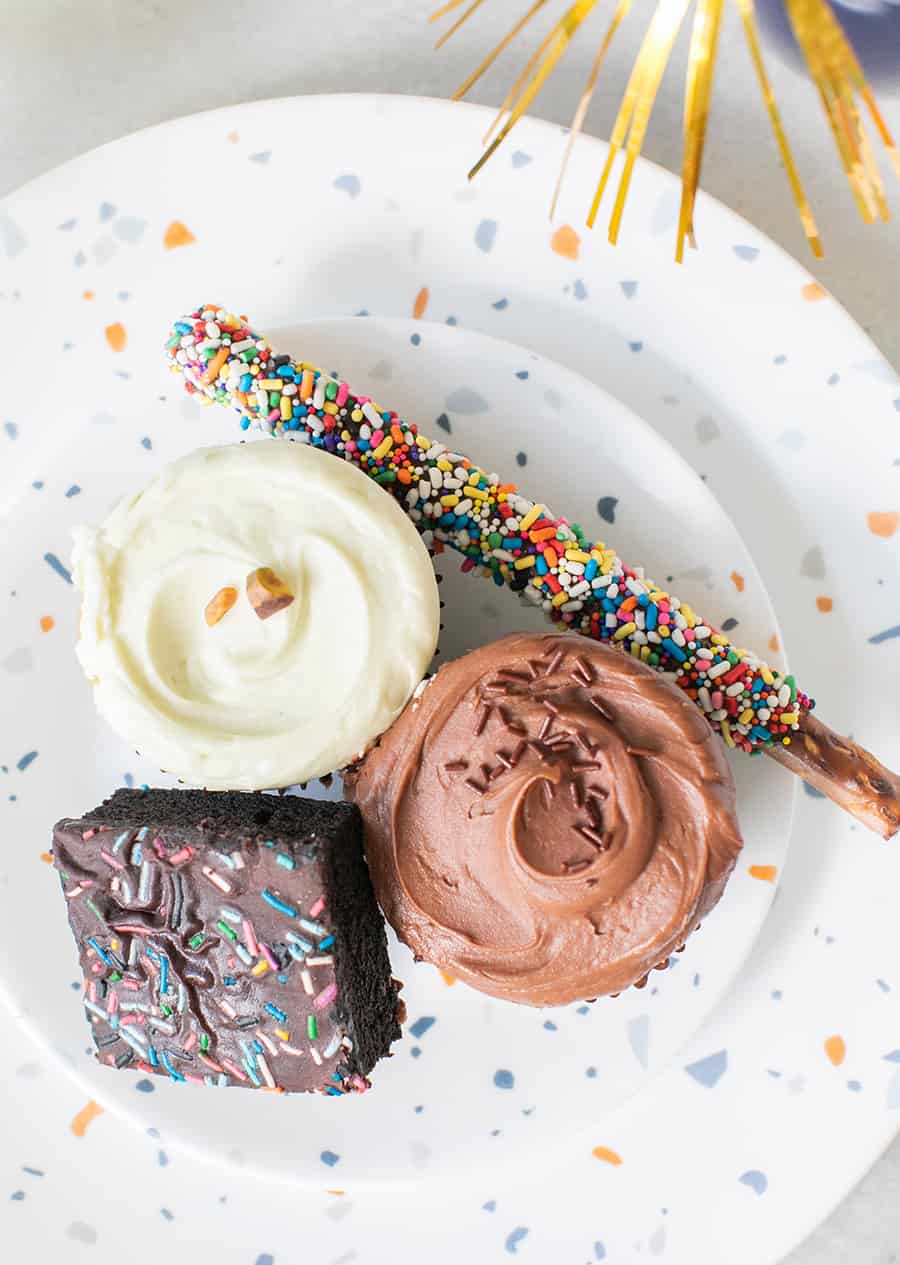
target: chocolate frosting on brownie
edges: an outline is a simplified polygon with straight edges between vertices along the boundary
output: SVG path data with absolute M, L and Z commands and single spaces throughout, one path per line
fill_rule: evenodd
M 621 651 L 562 635 L 519 634 L 494 642 L 444 667 L 348 779 L 348 792 L 363 811 L 366 850 L 377 895 L 388 920 L 416 955 L 496 996 L 537 1005 L 559 1004 L 619 991 L 638 981 L 680 945 L 721 895 L 741 847 L 731 773 L 723 750 L 697 708 L 668 680 Z

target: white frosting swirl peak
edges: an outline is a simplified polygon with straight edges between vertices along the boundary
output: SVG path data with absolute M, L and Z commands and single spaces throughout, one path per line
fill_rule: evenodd
M 265 440 L 195 452 L 164 469 L 142 493 L 119 504 L 99 529 L 77 528 L 73 571 L 84 600 L 78 657 L 94 688 L 97 707 L 115 730 L 144 754 L 187 782 L 212 788 L 261 789 L 284 786 L 328 773 L 349 762 L 392 722 L 426 672 L 438 638 L 439 602 L 431 561 L 414 527 L 393 500 L 350 464 L 300 444 L 274 445 Z M 294 602 L 268 619 L 258 618 L 246 595 L 246 577 L 259 567 L 270 567 L 294 595 Z M 223 586 L 238 589 L 238 601 L 214 627 L 206 624 L 205 607 Z

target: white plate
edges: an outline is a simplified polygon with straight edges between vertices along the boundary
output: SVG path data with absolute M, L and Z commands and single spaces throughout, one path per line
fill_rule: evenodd
M 71 658 L 73 597 L 42 555 L 64 556 L 66 524 L 91 516 L 177 451 L 231 432 L 225 416 L 154 398 L 173 391 L 159 376 L 156 345 L 170 316 L 203 300 L 238 305 L 268 331 L 316 316 L 307 336 L 356 380 L 376 378 L 379 396 L 425 422 L 445 411 L 462 446 L 505 469 L 517 450 L 529 453 L 521 483 L 608 532 L 626 554 L 671 560 L 664 576 L 706 565 L 714 587 L 696 598 L 713 618 L 738 618 L 743 639 L 762 648 L 776 631 L 753 567 L 714 500 L 655 437 L 600 392 L 524 352 L 436 328 L 375 324 L 352 325 L 366 347 L 347 350 L 348 324 L 320 321 L 361 311 L 407 319 L 427 286 L 426 318 L 510 338 L 580 370 L 639 412 L 688 459 L 748 540 L 781 616 L 801 682 L 823 697 L 823 714 L 897 763 L 899 742 L 884 700 L 897 697 L 897 642 L 870 639 L 897 624 L 896 478 L 891 430 L 898 385 L 866 339 L 803 272 L 729 212 L 704 198 L 697 218 L 703 250 L 681 271 L 668 262 L 678 190 L 668 175 L 644 164 L 637 171 L 621 249 L 573 228 L 556 237 L 543 212 L 559 144 L 558 130 L 528 122 L 473 189 L 461 179 L 485 116 L 479 111 L 385 97 L 273 102 L 186 120 L 101 150 L 25 188 L 0 216 L 5 268 L 6 383 L 3 485 L 10 522 L 5 572 L 18 576 L 3 631 L 4 699 L 11 822 L 20 846 L 1 866 L 9 898 L 0 961 L 17 1010 L 66 1056 L 83 1040 L 54 877 L 35 860 L 53 815 L 89 805 L 136 766 L 94 721 Z M 437 1013 L 439 1022 L 383 1069 L 376 1093 L 326 1116 L 320 1104 L 254 1102 L 254 1096 L 125 1091 L 128 1078 L 92 1074 L 91 1092 L 201 1151 L 241 1162 L 245 1221 L 229 1229 L 229 1252 L 266 1239 L 288 1251 L 291 1208 L 306 1200 L 312 1247 L 327 1260 L 333 1223 L 316 1219 L 311 1180 L 356 1190 L 351 1238 L 375 1253 L 403 1205 L 409 1258 L 455 1259 L 463 1242 L 534 1255 L 564 1246 L 586 1258 L 643 1251 L 673 1260 L 771 1261 L 819 1218 L 891 1136 L 897 1122 L 897 950 L 890 933 L 898 854 L 804 795 L 778 904 L 729 1001 L 668 1070 L 617 1108 L 687 1038 L 746 953 L 773 890 L 741 870 L 721 909 L 657 988 L 551 1021 L 439 985 L 429 971 L 405 969 L 414 1019 Z M 785 809 L 794 787 L 764 760 L 742 763 L 742 812 L 770 811 L 774 828 L 767 840 L 751 820 L 752 862 L 781 866 Z M 578 223 L 603 150 L 585 141 L 573 161 L 563 214 Z M 460 579 L 443 585 L 478 610 L 479 636 L 502 628 L 482 607 L 508 605 L 505 595 Z M 254 1183 L 246 1165 L 305 1180 L 307 1193 Z M 463 385 L 489 402 L 489 413 L 460 411 L 447 396 Z M 97 1213 L 111 1241 L 125 1223 L 109 1203 Z M 410 1206 L 432 1204 L 435 1190 L 454 1210 L 444 1221 Z M 613 528 L 595 517 L 600 497 L 619 497 Z M 840 1034 L 847 1053 L 834 1067 L 824 1042 Z M 178 1194 L 208 1180 L 181 1167 Z M 514 1072 L 512 1091 L 493 1085 L 496 1069 Z M 461 649 L 461 625 L 449 626 L 445 650 Z M 567 399 L 563 410 L 540 397 L 549 387 Z M 642 1057 L 643 1014 L 651 1017 L 645 1070 Z M 591 452 L 571 458 L 575 430 Z M 607 1146 L 623 1163 L 594 1156 Z
M 340 1154 L 345 1181 L 471 1180 L 473 1169 L 496 1170 L 515 1183 L 525 1141 L 547 1153 L 565 1147 L 593 1114 L 609 1112 L 681 1048 L 730 984 L 768 912 L 774 888 L 750 877 L 750 865 L 781 865 L 789 834 L 794 784 L 768 761 L 758 769 L 736 758 L 746 849 L 724 902 L 680 956 L 645 989 L 594 1005 L 541 1012 L 489 999 L 461 985 L 450 990 L 436 970 L 415 966 L 409 953 L 397 945 L 392 956 L 410 1014 L 410 1037 L 375 1075 L 377 1091 L 334 1108 L 330 1099 L 231 1094 L 224 1112 L 218 1094 L 181 1092 L 178 1085 L 153 1080 L 154 1099 L 135 1091 L 135 1076 L 112 1074 L 84 1053 L 84 1017 L 70 986 L 78 968 L 59 893 L 35 864 L 33 849 L 9 852 L 4 874 L 10 889 L 29 893 L 8 912 L 8 934 L 0 944 L 0 979 L 41 1037 L 69 1055 L 95 1098 L 221 1159 L 230 1157 L 238 1134 L 242 1164 L 320 1185 L 323 1152 Z M 454 443 L 489 469 L 523 476 L 544 502 L 586 526 L 593 537 L 627 541 L 631 556 L 719 625 L 740 610 L 745 640 L 764 644 L 775 627 L 774 615 L 745 547 L 708 488 L 658 435 L 613 399 L 575 374 L 505 343 L 447 325 L 351 318 L 270 332 L 273 345 L 307 361 L 335 367 L 360 390 L 422 423 L 427 434 L 441 415 Z M 13 712 L 34 716 L 26 741 L 39 751 L 25 795 L 7 807 L 38 850 L 53 819 L 93 808 L 127 775 L 134 783 L 175 784 L 105 731 L 72 652 L 78 600 L 40 560 L 44 550 L 64 559 L 73 522 L 103 517 L 111 500 L 134 491 L 164 463 L 197 446 L 234 441 L 242 434 L 231 411 L 200 408 L 165 371 L 158 345 L 172 318 L 165 286 L 145 295 L 133 328 L 133 392 L 114 420 L 78 430 L 70 424 L 92 396 L 68 399 L 56 412 L 60 443 L 53 462 L 30 470 L 46 487 L 29 490 L 14 508 L 20 537 L 41 542 L 38 550 L 9 551 L 2 580 L 19 595 L 6 631 L 12 646 L 27 646 L 34 603 L 58 611 L 58 625 L 40 672 L 13 672 L 7 697 Z M 457 557 L 444 555 L 442 660 L 515 629 L 546 627 L 543 615 L 460 571 Z M 29 938 L 36 916 L 45 928 L 41 953 L 32 956 L 26 982 L 19 968 L 19 946 Z M 613 525 L 598 515 L 598 494 L 616 500 Z M 423 1172 L 418 1149 L 424 1140 L 434 1158 Z M 554 1058 L 546 1057 L 552 1031 L 560 1033 Z M 597 1076 L 584 1076 L 585 1055 L 597 1064 Z M 454 1084 L 453 1097 L 434 1095 L 439 1084 Z M 81 489 L 76 497 L 58 493 L 74 480 Z M 745 590 L 738 596 L 730 575 L 741 573 Z M 498 1093 L 497 1084 L 509 1078 L 512 1091 Z

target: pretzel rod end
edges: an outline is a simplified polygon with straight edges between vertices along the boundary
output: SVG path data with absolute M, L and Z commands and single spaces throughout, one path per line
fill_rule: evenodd
M 900 777 L 881 764 L 873 755 L 856 743 L 838 734 L 812 713 L 806 713 L 790 745 L 764 748 L 769 755 L 884 839 L 891 839 L 900 829 Z

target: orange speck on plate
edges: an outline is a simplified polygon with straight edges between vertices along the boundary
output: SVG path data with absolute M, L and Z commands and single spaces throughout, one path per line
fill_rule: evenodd
M 49 865 L 53 865 L 54 859 L 53 854 L 48 852 L 42 852 L 40 855 L 40 860 Z
M 774 883 L 777 875 L 777 867 L 773 865 L 754 864 L 748 867 L 749 874 L 755 879 Z
M 824 1048 L 826 1055 L 833 1066 L 837 1067 L 843 1064 L 846 1056 L 846 1044 L 842 1036 L 838 1035 L 832 1035 L 825 1040 L 824 1044 Z
M 70 1126 L 72 1134 L 79 1138 L 84 1137 L 87 1129 L 96 1118 L 103 1114 L 104 1109 L 95 1100 L 89 1100 L 86 1104 L 74 1117 Z
M 592 1155 L 599 1160 L 606 1162 L 614 1166 L 620 1166 L 623 1161 L 617 1152 L 609 1148 L 602 1146 L 595 1146 L 592 1151 Z
M 340 1197 L 345 1195 L 345 1190 L 341 1189 L 329 1189 L 325 1192 L 330 1195 Z
M 239 138 L 239 133 L 235 130 L 233 130 L 227 134 L 227 139 L 230 143 L 234 144 L 238 142 Z
M 173 220 L 166 229 L 163 240 L 164 247 L 169 250 L 195 243 L 196 239 L 192 232 L 188 229 L 184 223 L 178 220 Z
M 772 634 L 768 643 L 769 649 L 774 653 L 780 653 L 780 645 L 778 637 L 776 634 Z
M 829 596 L 821 595 L 816 598 L 816 606 L 819 612 L 824 613 L 828 613 L 832 611 L 833 607 L 833 601 Z
M 743 576 L 736 571 L 732 571 L 730 577 L 738 593 L 742 593 L 745 588 L 745 580 Z
M 82 296 L 84 300 L 89 301 L 93 300 L 95 296 L 95 292 L 89 289 L 85 289 Z
M 900 523 L 900 515 L 896 512 L 870 512 L 867 516 L 868 528 L 872 534 L 885 538 L 889 538 L 895 534 Z
M 40 620 L 40 628 L 43 633 L 49 633 L 55 626 L 55 620 L 53 616 L 48 614 L 41 617 Z
M 121 322 L 114 322 L 105 328 L 105 336 L 108 343 L 113 352 L 119 352 L 123 351 L 127 343 L 127 334 L 125 329 Z
M 828 297 L 828 293 L 820 283 L 812 281 L 803 286 L 801 291 L 803 299 L 807 302 L 813 303 L 818 302 Z
M 419 291 L 416 296 L 413 307 L 413 318 L 418 319 L 424 315 L 428 305 L 430 295 L 428 286 L 423 286 Z
M 562 225 L 551 236 L 551 247 L 554 252 L 568 259 L 575 260 L 579 257 L 580 245 L 580 238 L 577 232 L 570 225 Z
M 440 974 L 444 982 L 448 987 L 453 986 L 456 982 L 455 977 L 440 969 Z

